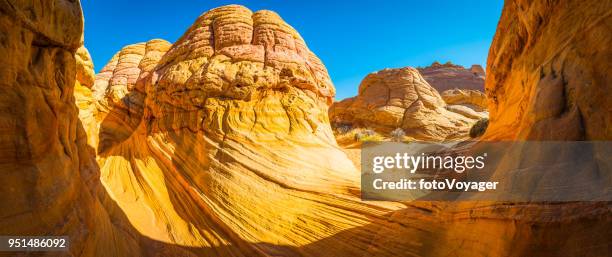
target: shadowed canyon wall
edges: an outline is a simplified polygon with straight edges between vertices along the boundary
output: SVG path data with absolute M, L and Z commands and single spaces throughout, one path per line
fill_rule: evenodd
M 83 49 L 77 52 L 82 43 L 83 21 L 79 1 L 1 1 L 0 6 L 0 53 L 3 57 L 0 61 L 0 147 L 0 235 L 65 235 L 71 238 L 71 254 L 78 256 L 94 256 L 103 253 L 116 256 L 137 254 L 138 246 L 135 240 L 126 232 L 115 227 L 97 196 L 105 191 L 99 184 L 99 175 L 94 152 L 87 144 L 88 137 L 78 117 L 78 110 L 75 104 L 75 88 L 91 86 L 94 73 Z M 2 252 L 10 257 L 16 253 Z M 61 255 L 55 252 L 46 255 Z

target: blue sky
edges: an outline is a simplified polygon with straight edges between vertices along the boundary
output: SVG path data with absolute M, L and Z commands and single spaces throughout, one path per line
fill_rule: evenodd
M 356 95 L 360 80 L 369 73 L 385 68 L 428 65 L 434 61 L 444 62 L 449 61 L 466 66 L 473 64 L 485 65 L 489 47 L 494 34 L 504 0 L 429 0 L 366 1 L 330 0 L 264 0 L 254 1 L 232 0 L 175 0 L 171 1 L 153 0 L 83 0 L 82 4 L 85 17 L 85 44 L 92 56 L 96 71 L 100 70 L 113 55 L 125 45 L 160 38 L 173 42 L 177 40 L 199 15 L 214 7 L 230 4 L 242 4 L 253 10 L 267 9 L 275 11 L 302 35 L 310 49 L 323 60 L 337 89 L 337 100 Z

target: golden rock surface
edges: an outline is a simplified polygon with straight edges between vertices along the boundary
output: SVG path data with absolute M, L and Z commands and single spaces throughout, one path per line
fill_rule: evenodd
M 277 254 L 318 256 L 322 248 L 306 246 L 345 230 L 370 223 L 372 215 L 382 223 L 383 209 L 375 205 L 361 203 L 358 197 L 359 174 L 351 162 L 337 146 L 328 121 L 327 109 L 334 95 L 333 86 L 322 63 L 306 46 L 300 36 L 275 13 L 268 11 L 253 12 L 241 6 L 225 6 L 210 11 L 202 15 L 175 44 L 155 55 L 156 64 L 137 72 L 141 56 L 147 55 L 141 44 L 125 47 L 98 75 L 93 92 L 106 116 L 100 120 L 99 160 L 102 184 L 136 230 L 143 236 L 165 244 L 182 246 L 199 255 L 212 256 L 253 256 Z M 359 253 L 359 242 L 351 242 L 346 238 L 336 238 L 325 244 L 334 247 L 330 252 L 346 255 Z
M 87 58 L 82 49 L 82 17 L 78 1 L 38 1 L 32 2 L 0 0 L 0 36 L 0 53 L 7 58 L 0 58 L 0 194 L 0 235 L 67 235 L 72 239 L 70 251 L 40 253 L 49 256 L 431 256 L 604 256 L 609 252 L 609 203 L 537 205 L 508 203 L 464 203 L 423 202 L 389 203 L 359 201 L 359 175 L 353 164 L 338 147 L 332 134 L 327 113 L 335 92 L 323 65 L 294 30 L 272 11 L 253 12 L 241 6 L 220 7 L 203 14 L 175 45 L 158 40 L 126 47 L 115 56 L 97 77 L 90 91 Z M 516 16 L 518 0 L 506 3 L 499 31 L 510 25 L 502 21 Z M 419 101 L 419 105 L 445 106 L 444 100 L 436 92 Z M 540 13 L 553 13 L 547 5 Z M 547 1 L 533 1 L 536 7 Z M 97 126 L 89 126 L 93 116 Z M 93 102 L 95 110 L 85 106 Z M 562 1 L 575 4 L 583 1 Z M 89 140 L 97 135 L 98 141 Z
M 360 84 L 358 96 L 333 103 L 329 113 L 330 118 L 334 123 L 349 124 L 355 126 L 372 128 L 383 133 L 387 133 L 397 128 L 403 129 L 407 136 L 420 140 L 429 141 L 441 141 L 462 139 L 466 138 L 470 127 L 482 116 L 487 114 L 480 114 L 466 106 L 448 106 L 438 92 L 426 82 L 417 69 L 407 67 L 398 69 L 386 69 L 367 75 Z
M 95 78 L 95 84 L 93 88 L 93 95 L 96 101 L 96 108 L 99 113 L 96 117 L 99 123 L 99 152 L 103 152 L 127 139 L 139 125 L 143 118 L 146 93 L 144 82 L 156 66 L 161 58 L 170 48 L 171 44 L 165 40 L 155 39 L 147 42 L 130 45 L 125 47 L 116 54 L 111 59 Z
M 82 124 L 83 128 L 87 133 L 87 143 L 95 150 L 98 144 L 98 123 L 96 119 L 98 112 L 98 108 L 96 108 L 96 101 L 93 96 L 92 89 L 95 79 L 95 75 L 94 66 L 88 51 L 84 46 L 78 48 L 75 56 L 76 60 L 76 77 L 74 89 L 74 96 L 79 113 L 78 117 Z

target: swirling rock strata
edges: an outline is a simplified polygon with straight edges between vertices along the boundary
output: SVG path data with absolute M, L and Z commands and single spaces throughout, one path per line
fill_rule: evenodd
M 452 111 L 474 119 L 482 119 L 488 117 L 486 95 L 480 91 L 476 90 L 454 89 L 450 89 L 452 90 L 447 90 L 441 93 L 442 98 L 447 104 L 446 108 Z
M 318 255 L 319 249 L 300 249 L 301 247 L 355 226 L 368 224 L 370 213 L 377 213 L 377 207 L 358 203 L 358 174 L 350 161 L 337 146 L 328 121 L 327 110 L 334 95 L 334 89 L 324 66 L 308 48 L 298 33 L 272 11 L 253 12 L 242 6 L 225 6 L 211 10 L 200 16 L 191 28 L 158 59 L 152 69 L 133 77 L 134 90 L 130 90 L 130 75 L 126 86 L 113 86 L 112 81 L 118 80 L 121 57 L 114 58 L 97 77 L 94 94 L 109 110 L 99 127 L 110 127 L 110 135 L 122 128 L 117 120 L 129 121 L 129 129 L 119 131 L 126 135 L 99 148 L 102 183 L 136 230 L 143 235 L 160 242 L 187 247 L 195 253 L 206 256 L 207 248 L 217 256 L 299 255 Z M 330 253 L 348 254 L 359 252 L 355 242 L 347 242 L 330 249 Z M 132 91 L 138 91 L 141 100 L 123 112 L 114 110 L 127 108 L 122 103 L 132 103 Z M 124 69 L 133 70 L 138 61 L 125 62 Z M 110 138 L 101 130 L 101 139 Z
M 82 20 L 78 1 L 38 1 L 0 1 L 0 40 L 0 101 L 0 218 L 0 235 L 67 235 L 72 239 L 70 251 L 58 254 L 72 256 L 487 256 L 607 256 L 610 248 L 609 203 L 585 203 L 544 205 L 497 203 L 452 203 L 432 202 L 386 203 L 362 202 L 356 197 L 359 180 L 355 168 L 334 143 L 326 111 L 333 97 L 333 89 L 324 67 L 305 46 L 300 37 L 274 13 L 263 11 L 254 13 L 241 6 L 226 6 L 204 13 L 176 44 L 151 52 L 151 62 L 146 61 L 148 45 L 130 48 L 122 65 L 119 57 L 92 88 L 100 128 L 110 128 L 108 135 L 100 134 L 105 146 L 97 148 L 99 171 L 86 135 L 77 114 L 75 83 L 89 90 L 86 76 L 79 78 L 77 69 L 88 67 L 74 57 L 81 54 Z M 557 5 L 550 1 L 507 1 L 499 32 L 512 35 L 523 33 L 521 28 L 505 31 L 517 17 L 526 18 L 531 11 L 551 15 L 543 24 L 554 24 L 555 17 L 594 20 L 608 19 L 609 2 L 559 1 Z M 588 132 L 602 123 L 584 126 L 586 138 L 596 138 L 598 131 Z M 563 29 L 572 31 L 577 24 L 602 24 L 598 22 L 568 23 Z M 558 6 L 568 6 L 579 15 L 560 12 Z M 444 103 L 439 96 L 418 105 Z M 524 80 L 523 73 L 513 73 L 509 80 Z M 562 41 L 549 46 L 564 49 Z M 112 137 L 113 130 L 122 137 Z
M 97 123 L 98 108 L 96 108 L 96 101 L 93 96 L 92 88 L 95 80 L 94 66 L 88 51 L 84 46 L 78 48 L 75 56 L 76 60 L 76 77 L 74 89 L 74 95 L 77 107 L 79 111 L 79 118 L 87 135 L 87 144 L 96 150 L 98 143 L 98 121 Z
M 480 91 L 474 90 L 451 89 L 451 90 L 442 91 L 441 96 L 446 103 L 450 105 L 468 105 L 472 108 L 482 110 L 486 110 L 487 106 L 487 102 L 486 95 Z

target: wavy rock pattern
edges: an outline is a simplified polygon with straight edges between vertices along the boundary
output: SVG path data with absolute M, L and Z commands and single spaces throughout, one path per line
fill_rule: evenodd
M 102 183 L 136 229 L 143 235 L 165 243 L 193 248 L 211 248 L 216 254 L 224 256 L 253 256 L 278 253 L 289 255 L 317 255 L 318 249 L 298 249 L 303 246 L 347 229 L 369 223 L 369 213 L 379 212 L 377 207 L 358 203 L 358 173 L 350 161 L 335 144 L 327 116 L 327 108 L 335 92 L 324 66 L 306 46 L 300 36 L 275 13 L 268 11 L 253 12 L 241 6 L 225 6 L 210 11 L 202 15 L 177 43 L 172 45 L 153 67 L 138 76 L 120 70 L 136 70 L 137 61 L 121 61 L 126 52 L 137 52 L 135 45 L 126 47 L 109 63 L 96 80 L 95 95 L 110 108 L 109 113 L 101 122 L 101 130 L 129 132 L 123 140 L 112 140 L 110 144 L 101 143 L 99 159 Z M 145 99 L 133 104 L 144 113 L 114 110 L 126 108 L 122 103 L 131 102 L 133 90 Z M 345 254 L 358 252 L 353 243 L 347 242 L 333 250 Z M 128 130 L 118 121 L 134 120 Z M 128 84 L 117 83 L 123 75 Z M 101 131 L 101 141 L 108 135 Z M 137 89 L 142 81 L 144 91 Z M 139 60 L 138 56 L 124 59 Z M 112 106 L 108 102 L 120 103 Z
M 450 105 L 470 105 L 473 109 L 485 110 L 487 107 L 487 102 L 486 95 L 480 91 L 474 90 L 451 89 L 453 90 L 447 90 L 442 92 L 441 96 L 446 103 Z
M 440 141 L 466 138 L 469 127 L 485 114 L 480 114 L 466 106 L 447 106 L 440 94 L 428 84 L 416 69 L 408 67 L 399 69 L 387 69 L 370 74 L 360 83 L 358 96 L 340 101 L 335 103 L 330 110 L 330 119 L 337 123 L 346 123 L 362 127 L 370 127 L 386 133 L 397 128 L 403 128 L 407 136 L 422 140 Z
M 79 119 L 83 125 L 83 129 L 87 132 L 87 144 L 96 150 L 98 143 L 98 123 L 96 119 L 98 115 L 98 108 L 96 108 L 96 101 L 93 96 L 92 88 L 94 84 L 95 78 L 94 66 L 88 51 L 84 46 L 78 48 L 75 56 L 76 60 L 76 79 L 74 89 L 74 95 L 79 113 Z
M 350 160 L 337 148 L 326 113 L 335 92 L 322 63 L 309 51 L 298 34 L 277 15 L 268 11 L 253 12 L 241 6 L 225 6 L 204 13 L 175 45 L 157 40 L 124 48 L 97 77 L 89 95 L 90 69 L 82 44 L 82 17 L 78 1 L 4 1 L 0 2 L 0 55 L 0 102 L 0 235 L 68 235 L 72 241 L 68 256 L 512 256 L 607 256 L 610 248 L 610 203 L 583 203 L 544 205 L 497 203 L 454 203 L 428 202 L 388 203 L 362 202 L 358 198 L 358 174 Z M 500 34 L 521 35 L 526 31 L 515 29 L 516 16 L 525 18 L 533 11 L 551 16 L 543 23 L 559 26 L 555 17 L 591 20 L 608 19 L 610 1 L 591 2 L 558 0 L 579 13 L 560 13 L 552 1 L 507 1 L 500 25 Z M 586 138 L 598 138 L 601 123 L 586 115 L 583 124 Z M 439 95 L 420 104 L 445 104 Z M 493 49 L 506 49 L 504 40 L 496 39 Z M 99 132 L 97 163 L 94 150 L 97 143 L 89 138 Z M 92 118 L 99 124 L 100 132 L 87 125 Z M 512 73 L 508 80 L 522 80 L 523 73 Z M 490 58 L 490 71 L 502 58 Z M 610 36 L 595 29 L 589 35 Z M 85 108 L 85 103 L 95 102 L 96 109 Z M 553 41 L 549 47 L 561 47 L 565 44 Z M 577 106 L 589 99 L 578 96 Z M 494 107 L 506 107 L 493 100 Z M 40 255 L 57 256 L 54 251 Z

